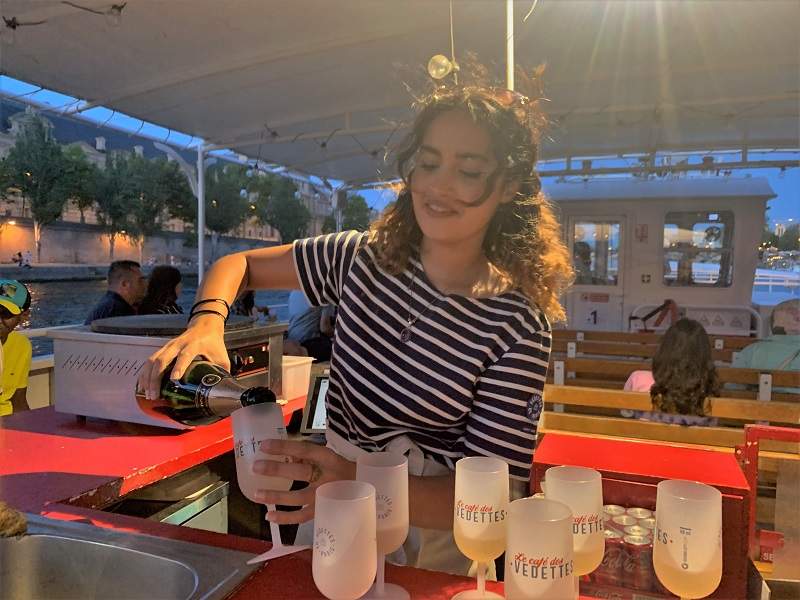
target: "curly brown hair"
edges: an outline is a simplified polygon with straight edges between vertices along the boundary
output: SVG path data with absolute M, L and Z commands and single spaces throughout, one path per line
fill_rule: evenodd
M 398 274 L 406 268 L 409 258 L 422 241 L 422 233 L 414 215 L 410 188 L 414 170 L 414 158 L 430 125 L 439 115 L 451 111 L 461 111 L 470 115 L 474 122 L 487 130 L 498 166 L 488 179 L 486 189 L 478 203 L 483 202 L 491 193 L 498 181 L 505 185 L 519 185 L 513 201 L 499 206 L 490 223 L 483 241 L 483 249 L 490 262 L 553 321 L 565 320 L 565 313 L 559 298 L 574 278 L 572 263 L 562 239 L 561 228 L 553 209 L 541 190 L 541 183 L 536 167 L 538 152 L 538 139 L 544 120 L 536 101 L 505 89 L 475 85 L 448 89 L 442 87 L 422 101 L 411 131 L 398 150 L 398 169 L 402 180 L 396 200 L 371 227 L 371 240 L 375 247 L 378 263 L 391 274 Z
M 713 360 L 710 340 L 702 325 L 695 320 L 684 318 L 674 323 L 666 332 L 653 359 L 653 376 L 655 382 L 650 390 L 653 407 L 662 412 L 688 415 L 705 416 L 709 411 L 708 400 L 710 396 L 719 396 L 720 384 Z

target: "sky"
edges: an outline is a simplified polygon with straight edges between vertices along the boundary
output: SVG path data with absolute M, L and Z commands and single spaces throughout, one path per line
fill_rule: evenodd
M 775 198 L 769 202 L 768 218 L 771 230 L 776 223 L 788 224 L 800 222 L 800 168 L 788 168 L 783 173 L 776 169 L 735 170 L 732 177 L 742 177 L 748 174 L 754 177 L 766 177 L 776 194 Z M 186 134 L 174 131 L 101 107 L 84 111 L 81 116 L 95 122 L 151 137 L 158 141 L 167 142 L 173 145 L 189 147 L 198 143 L 199 139 Z M 71 108 L 77 104 L 76 99 L 5 76 L 0 75 L 0 93 L 23 100 L 29 99 L 38 103 L 65 109 Z M 380 210 L 394 198 L 391 193 L 379 190 L 361 190 L 360 194 L 364 196 L 370 206 Z M 751 151 L 750 160 L 800 159 L 800 153 L 782 153 L 758 154 Z M 635 157 L 621 159 L 617 158 L 595 161 L 595 165 L 601 162 L 603 166 L 623 166 L 635 162 Z M 717 161 L 732 161 L 741 159 L 739 153 L 719 154 Z M 551 162 L 541 166 L 541 170 L 564 168 L 564 163 Z M 543 177 L 544 191 L 555 178 Z M 218 151 L 212 154 L 233 154 L 227 151 Z M 692 158 L 689 162 L 699 162 L 699 155 Z

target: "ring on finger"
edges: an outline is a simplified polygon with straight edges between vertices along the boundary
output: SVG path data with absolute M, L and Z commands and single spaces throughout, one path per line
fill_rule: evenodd
M 322 470 L 317 463 L 311 461 L 310 465 L 311 469 L 311 473 L 309 479 L 308 478 L 309 483 L 313 483 L 319 480 L 322 475 Z

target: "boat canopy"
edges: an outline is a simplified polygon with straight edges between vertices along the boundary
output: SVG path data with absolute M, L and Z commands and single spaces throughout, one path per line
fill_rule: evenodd
M 5 0 L 2 4 L 0 70 L 7 75 L 87 101 L 64 109 L 69 113 L 100 105 L 195 137 L 201 142 L 299 172 L 356 186 L 395 178 L 392 148 L 407 131 L 415 87 L 424 77 L 424 66 L 434 54 L 450 55 L 450 4 L 445 0 L 330 0 L 144 1 L 113 4 L 108 0 Z M 799 148 L 797 121 L 800 117 L 800 5 L 797 1 L 697 0 L 690 2 L 623 0 L 528 0 L 514 2 L 516 63 L 531 68 L 544 62 L 546 105 L 551 125 L 542 147 L 542 159 L 659 151 Z M 459 0 L 452 3 L 455 61 L 473 51 L 502 78 L 505 61 L 506 4 L 499 0 Z
M 764 201 L 775 197 L 776 195 L 768 180 L 760 177 L 714 177 L 716 178 L 656 179 L 595 178 L 588 181 L 548 182 L 544 189 L 549 199 L 557 202 L 582 201 L 594 201 L 598 202 L 623 200 L 648 201 L 666 201 L 686 198 L 710 201 L 720 200 L 720 209 L 725 208 L 725 199 L 749 199 Z

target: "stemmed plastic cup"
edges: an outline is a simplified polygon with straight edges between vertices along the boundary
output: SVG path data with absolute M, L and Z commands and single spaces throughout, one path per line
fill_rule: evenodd
M 354 600 L 363 596 L 370 588 L 375 578 L 377 567 L 376 518 L 375 487 L 367 482 L 341 480 L 327 483 L 317 488 L 315 496 L 314 541 L 312 563 L 312 573 L 315 584 L 321 593 L 331 600 Z
M 536 497 L 516 500 L 510 503 L 505 565 L 505 592 L 507 598 L 516 600 L 551 599 L 566 599 L 574 596 L 575 578 L 573 571 L 573 518 L 571 510 L 562 502 Z
M 285 457 L 267 455 L 260 451 L 260 443 L 265 440 L 276 439 L 286 439 L 286 431 L 280 406 L 274 403 L 263 403 L 240 408 L 231 414 L 234 442 L 234 451 L 238 483 L 243 494 L 252 501 L 258 503 L 257 492 L 264 489 L 286 491 L 290 489 L 292 480 L 258 474 L 253 471 L 253 465 L 256 460 L 285 460 Z M 247 564 L 253 564 L 307 549 L 309 546 L 283 545 L 278 524 L 270 522 L 270 530 L 272 541 L 272 549 L 250 560 Z M 267 505 L 268 510 L 276 510 L 275 505 Z
M 464 591 L 453 596 L 453 600 L 474 600 L 503 597 L 485 589 L 485 574 L 488 563 L 502 554 L 506 544 L 506 517 L 508 512 L 509 490 L 509 473 L 507 463 L 499 459 L 487 457 L 468 457 L 459 460 L 456 464 L 455 486 L 454 537 L 459 550 L 467 557 L 477 562 L 477 589 Z
M 681 480 L 664 480 L 657 485 L 656 526 L 653 548 L 653 565 L 659 581 L 670 591 L 683 599 L 705 598 L 716 590 L 721 580 L 722 566 L 722 495 L 716 488 L 697 482 Z
M 385 452 L 378 452 L 362 455 L 357 461 L 357 480 L 372 484 L 376 488 L 377 570 L 375 583 L 365 598 L 372 599 L 403 600 L 410 598 L 408 592 L 397 584 L 385 583 L 384 577 L 385 567 L 385 556 L 399 548 L 407 538 L 409 527 L 408 487 L 408 461 L 403 455 Z

